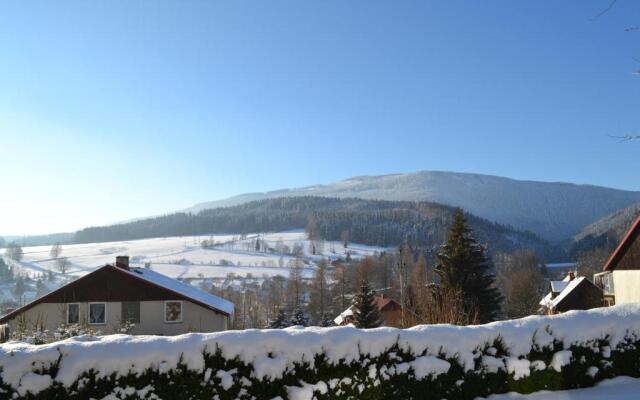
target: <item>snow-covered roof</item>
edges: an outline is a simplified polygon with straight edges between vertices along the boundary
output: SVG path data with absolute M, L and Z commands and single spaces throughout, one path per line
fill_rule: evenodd
M 551 291 L 554 293 L 559 293 L 563 291 L 567 286 L 570 282 L 568 281 L 550 281 L 551 287 Z
M 550 291 L 539 303 L 539 305 L 545 307 L 549 307 L 551 306 L 552 298 L 552 294 Z
M 578 287 L 581 282 L 587 278 L 583 277 L 578 277 L 569 282 L 566 286 L 551 302 L 550 308 L 554 308 L 569 294 L 577 287 Z
M 347 317 L 350 317 L 354 315 L 354 306 L 350 306 L 349 308 L 344 311 L 338 316 L 334 319 L 334 323 L 337 325 L 342 325 L 342 324 Z
M 211 307 L 229 314 L 233 314 L 234 310 L 233 303 L 188 284 L 146 268 L 132 268 L 129 272 L 133 275 L 152 283 L 158 285 L 192 299 L 205 304 Z

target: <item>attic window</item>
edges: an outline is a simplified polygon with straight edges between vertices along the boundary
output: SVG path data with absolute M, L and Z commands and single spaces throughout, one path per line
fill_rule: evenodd
M 183 305 L 183 301 L 164 301 L 165 311 L 164 316 L 165 314 L 164 321 L 166 323 L 177 323 L 182 322 L 183 313 L 182 309 Z

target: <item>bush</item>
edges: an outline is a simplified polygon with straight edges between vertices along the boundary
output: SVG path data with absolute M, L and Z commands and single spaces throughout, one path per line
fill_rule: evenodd
M 85 337 L 39 346 L 13 342 L 0 346 L 0 399 L 104 399 L 296 399 L 470 399 L 495 393 L 569 389 L 591 386 L 600 380 L 622 375 L 640 377 L 640 306 L 620 307 L 570 313 L 557 317 L 536 317 L 472 327 L 425 326 L 407 330 L 384 328 L 366 331 L 348 327 L 295 329 L 191 334 L 174 338 L 115 335 L 89 339 Z

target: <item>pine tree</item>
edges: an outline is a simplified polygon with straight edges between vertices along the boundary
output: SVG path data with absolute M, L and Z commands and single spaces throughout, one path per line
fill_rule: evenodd
M 462 211 L 458 208 L 454 214 L 454 220 L 449 233 L 448 239 L 437 256 L 438 261 L 435 270 L 440 279 L 440 284 L 446 293 L 459 293 L 462 298 L 465 310 L 470 316 L 475 315 L 479 323 L 494 321 L 500 309 L 502 297 L 494 282 L 494 276 L 490 271 L 490 267 L 483 247 L 477 243 Z
M 295 308 L 292 315 L 291 320 L 291 325 L 294 326 L 301 326 L 305 327 L 309 326 L 309 318 L 301 304 L 298 304 Z
M 320 325 L 323 327 L 330 327 L 335 325 L 334 321 L 328 316 L 325 314 L 324 314 L 321 319 Z
M 381 326 L 381 316 L 379 311 L 374 302 L 374 294 L 366 280 L 362 280 L 361 284 L 360 291 L 354 298 L 353 304 L 356 309 L 354 313 L 355 321 L 355 325 L 359 328 L 367 329 L 370 328 L 375 328 Z
M 280 308 L 277 315 L 275 320 L 271 321 L 268 327 L 268 328 L 275 329 L 282 329 L 287 327 L 291 325 L 287 319 L 284 309 Z

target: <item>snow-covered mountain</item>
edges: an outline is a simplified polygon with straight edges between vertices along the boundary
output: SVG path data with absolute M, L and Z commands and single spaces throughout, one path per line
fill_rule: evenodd
M 196 212 L 206 209 L 236 205 L 259 199 L 293 196 L 351 197 L 369 199 L 417 201 L 425 200 L 461 207 L 475 215 L 520 229 L 532 231 L 549 240 L 555 242 L 569 238 L 591 223 L 640 200 L 640 191 L 627 191 L 596 186 L 554 182 L 521 181 L 502 177 L 477 174 L 436 171 L 422 171 L 414 173 L 355 177 L 331 184 L 240 195 L 223 200 L 200 203 L 184 211 Z

